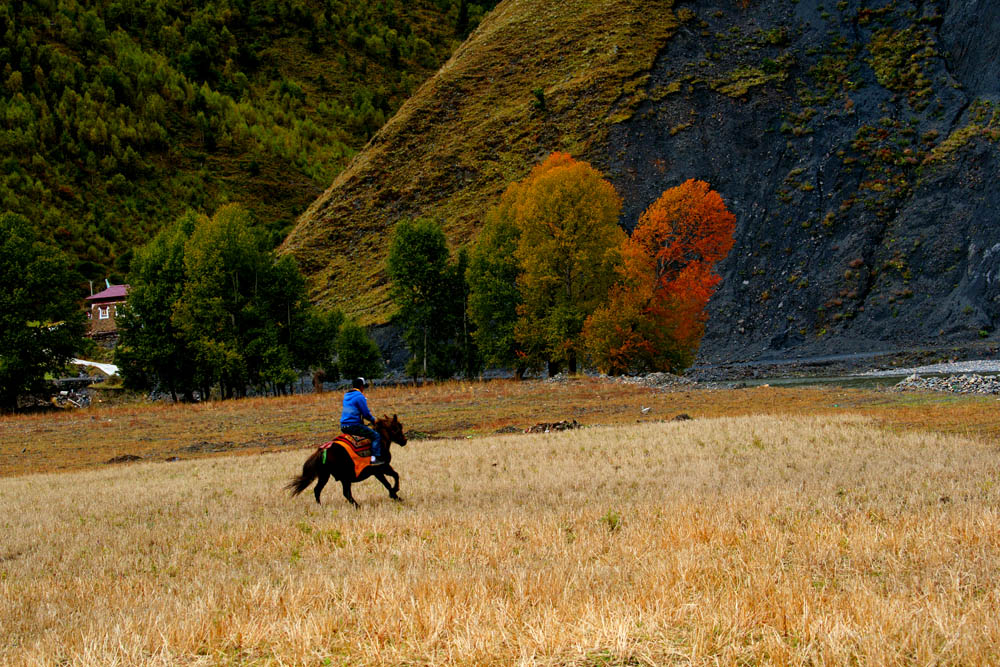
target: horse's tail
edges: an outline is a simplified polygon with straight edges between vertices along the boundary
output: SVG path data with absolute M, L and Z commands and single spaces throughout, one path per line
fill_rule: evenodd
M 309 487 L 319 474 L 320 469 L 322 465 L 321 460 L 321 450 L 318 450 L 307 459 L 303 465 L 302 474 L 292 479 L 284 488 L 289 491 L 293 497 L 298 495 Z

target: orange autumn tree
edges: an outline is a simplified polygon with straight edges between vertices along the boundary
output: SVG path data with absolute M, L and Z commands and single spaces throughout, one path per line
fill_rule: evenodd
M 677 372 L 692 364 L 703 333 L 707 317 L 705 307 L 721 278 L 713 268 L 732 248 L 735 218 L 726 208 L 721 196 L 704 182 L 693 179 L 666 191 L 642 215 L 631 236 L 622 243 L 620 280 L 612 287 L 607 304 L 596 311 L 585 323 L 584 338 L 588 353 L 601 371 L 613 374 L 635 371 L 659 370 Z

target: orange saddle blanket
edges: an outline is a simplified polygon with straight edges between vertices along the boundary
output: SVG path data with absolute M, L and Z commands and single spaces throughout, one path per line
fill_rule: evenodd
M 332 441 L 326 442 L 320 445 L 319 449 L 323 450 L 335 445 L 339 445 L 348 453 L 354 465 L 355 473 L 356 477 L 360 475 L 363 470 L 371 464 L 371 440 L 346 434 L 342 434 Z

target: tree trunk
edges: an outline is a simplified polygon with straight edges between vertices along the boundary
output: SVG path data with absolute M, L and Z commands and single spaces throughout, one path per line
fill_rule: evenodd
M 575 350 L 570 350 L 568 362 L 568 373 L 572 376 L 577 374 L 577 359 Z
M 468 301 L 467 297 L 463 301 L 463 339 L 462 343 L 463 353 L 463 363 L 464 367 L 462 371 L 467 378 L 471 378 L 472 372 L 472 366 L 470 346 L 470 338 L 468 328 Z

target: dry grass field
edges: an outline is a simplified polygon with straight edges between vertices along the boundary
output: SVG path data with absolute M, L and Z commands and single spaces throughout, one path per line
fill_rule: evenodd
M 424 387 L 379 388 L 370 392 L 369 401 L 377 414 L 396 412 L 416 437 L 461 438 L 487 436 L 504 427 L 524 428 L 537 423 L 576 419 L 586 425 L 660 422 L 683 412 L 697 419 L 724 416 L 761 415 L 787 416 L 852 414 L 868 417 L 893 430 L 925 430 L 984 438 L 1000 438 L 997 398 L 930 394 L 902 394 L 831 387 L 763 387 L 735 390 L 687 390 L 663 391 L 587 378 L 566 382 L 454 382 Z M 108 461 L 121 457 L 140 457 L 146 460 L 188 459 L 210 456 L 272 452 L 308 447 L 332 438 L 340 415 L 340 393 L 182 405 L 130 403 L 75 411 L 0 418 L 0 477 L 104 467 Z
M 233 449 L 253 453 L 274 437 L 316 439 L 323 415 L 303 416 L 333 397 L 311 397 L 172 408 L 133 406 L 45 419 L 19 416 L 0 420 L 0 451 L 43 446 L 68 450 L 70 472 L 35 474 L 9 463 L 0 487 L 0 664 L 517 664 L 594 665 L 689 663 L 766 663 L 967 664 L 1000 662 L 1000 451 L 989 434 L 996 401 L 825 390 L 762 390 L 662 393 L 585 383 L 529 385 L 457 386 L 377 392 L 372 403 L 411 418 L 406 425 L 453 436 L 495 430 L 505 412 L 525 424 L 574 416 L 555 412 L 560 404 L 592 427 L 553 434 L 412 439 L 408 447 L 392 449 L 405 501 L 395 504 L 373 479 L 353 487 L 361 509 L 349 508 L 333 484 L 318 507 L 309 494 L 291 500 L 281 488 L 300 468 L 309 450 L 289 443 L 268 454 L 156 461 L 185 442 L 168 443 L 165 424 L 186 425 L 204 442 L 260 443 Z M 69 440 L 115 433 L 102 420 L 130 419 L 148 425 L 116 439 L 150 461 L 110 466 L 82 454 L 86 444 Z M 637 423 L 639 401 L 660 418 L 686 410 L 692 421 Z

